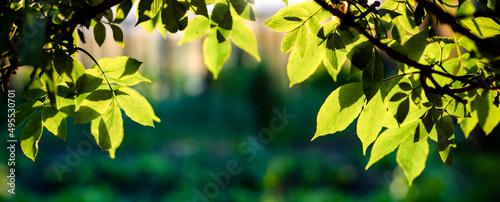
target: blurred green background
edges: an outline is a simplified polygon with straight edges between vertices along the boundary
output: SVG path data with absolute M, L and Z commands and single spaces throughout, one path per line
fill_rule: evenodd
M 148 98 L 161 122 L 155 124 L 155 128 L 144 127 L 124 117 L 125 138 L 113 159 L 98 147 L 89 133 L 89 124 L 73 125 L 73 118 L 68 118 L 68 133 L 66 143 L 45 130 L 39 143 L 39 150 L 35 163 L 23 155 L 18 143 L 16 154 L 16 196 L 7 193 L 7 177 L 0 177 L 0 201 L 251 201 L 474 201 L 498 201 L 500 186 L 500 132 L 499 127 L 487 138 L 478 127 L 466 140 L 459 127 L 455 127 L 457 147 L 454 151 L 454 166 L 448 166 L 441 162 L 435 142 L 430 142 L 430 154 L 424 171 L 414 182 L 413 187 L 408 187 L 405 177 L 395 160 L 395 152 L 381 160 L 368 170 L 364 168 L 370 156 L 363 156 L 361 144 L 355 133 L 355 122 L 344 131 L 310 141 L 315 131 L 317 114 L 326 97 L 341 84 L 359 80 L 356 76 L 349 78 L 349 71 L 342 71 L 336 83 L 322 66 L 308 81 L 290 88 L 286 75 L 286 57 L 278 50 L 282 35 L 260 28 L 256 31 L 263 60 L 259 63 L 233 46 L 232 56 L 215 82 L 207 72 L 200 55 L 201 40 L 177 48 L 178 35 L 173 35 L 164 41 L 156 32 L 151 35 L 136 34 L 138 27 L 125 32 L 125 50 L 117 49 L 110 38 L 100 50 L 91 41 L 81 45 L 92 52 L 96 58 L 126 55 L 143 61 L 142 74 L 152 79 L 152 83 L 140 84 L 136 89 Z M 270 129 L 278 115 L 274 111 L 284 112 L 285 107 L 288 114 L 294 115 L 282 130 L 275 130 L 269 138 L 270 142 L 249 143 L 249 139 L 258 140 L 259 131 Z M 17 96 L 17 107 L 23 102 L 21 97 L 29 69 L 21 71 L 13 83 Z M 7 164 L 8 150 L 1 148 L 0 176 L 8 176 Z M 7 132 L 6 120 L 7 104 L 2 98 L 1 109 L 2 113 L 0 129 Z M 87 57 L 79 56 L 87 68 L 93 65 Z M 21 135 L 22 127 L 17 130 L 17 138 Z

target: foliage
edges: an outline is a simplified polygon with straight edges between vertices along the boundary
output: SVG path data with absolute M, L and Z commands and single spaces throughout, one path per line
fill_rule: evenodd
M 478 125 L 488 136 L 500 121 L 499 112 L 500 80 L 498 76 L 500 65 L 500 50 L 496 45 L 500 39 L 499 9 L 494 0 L 479 1 L 481 6 L 477 8 L 469 1 L 387 0 L 381 5 L 377 1 L 370 5 L 365 1 L 309 1 L 288 6 L 288 2 L 283 0 L 287 7 L 274 14 L 263 24 L 276 31 L 286 33 L 280 46 L 283 53 L 290 52 L 287 71 L 291 86 L 305 81 L 320 67 L 325 67 L 334 81 L 344 66 L 353 77 L 361 73 L 361 81 L 343 85 L 329 95 L 318 114 L 315 138 L 343 130 L 357 119 L 357 134 L 363 145 L 363 154 L 373 142 L 368 168 L 398 147 L 396 159 L 403 170 L 410 184 L 424 169 L 429 150 L 429 139 L 437 143 L 442 161 L 451 165 L 453 157 L 455 122 L 459 123 L 466 136 Z M 2 82 L 5 89 L 11 75 L 20 66 L 35 66 L 25 96 L 29 101 L 16 112 L 18 126 L 28 119 L 20 143 L 26 155 L 34 160 L 38 149 L 37 145 L 44 127 L 62 139 L 66 137 L 66 116 L 75 116 L 75 123 L 91 123 L 91 131 L 100 147 L 109 151 L 112 158 L 123 137 L 123 123 L 121 109 L 133 120 L 143 125 L 152 126 L 154 121 L 160 122 L 146 99 L 129 87 L 148 80 L 137 72 L 141 62 L 128 57 L 106 58 L 95 61 L 94 67 L 86 69 L 74 57 L 77 51 L 93 56 L 76 45 L 77 37 L 85 41 L 80 29 L 93 28 L 95 41 L 101 46 L 105 39 L 105 23 L 112 28 L 114 41 L 123 46 L 123 33 L 117 25 L 124 20 L 131 10 L 133 2 L 129 0 L 81 1 L 8 1 L 2 4 L 1 18 L 4 23 L 0 32 L 2 43 L 2 60 L 9 60 L 7 65 L 2 64 Z M 139 0 L 137 8 L 138 24 L 151 33 L 156 27 L 164 36 L 184 29 L 184 35 L 180 44 L 205 37 L 203 43 L 204 62 L 216 80 L 231 51 L 231 42 L 260 61 L 255 36 L 243 21 L 256 19 L 252 0 Z M 381 60 L 386 53 L 398 66 L 397 73 L 387 74 L 390 67 Z M 452 37 L 435 35 L 439 25 L 446 29 L 451 29 Z M 197 15 L 188 21 L 187 12 Z M 214 4 L 213 10 L 208 12 L 208 4 Z M 434 22 L 424 22 L 425 15 Z M 26 30 L 35 30 L 35 35 Z

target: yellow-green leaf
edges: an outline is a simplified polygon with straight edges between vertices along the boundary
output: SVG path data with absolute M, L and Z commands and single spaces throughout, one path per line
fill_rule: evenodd
M 362 143 L 364 156 L 369 145 L 375 141 L 379 133 L 382 128 L 384 122 L 385 114 L 387 110 L 384 103 L 382 97 L 380 89 L 369 102 L 361 112 L 357 124 L 357 134 Z
M 185 30 L 184 31 L 183 38 L 179 41 L 178 45 L 195 40 L 201 37 L 206 34 L 210 27 L 210 20 L 206 17 L 201 15 L 197 17 L 190 20 Z
M 413 135 L 409 135 L 400 145 L 397 153 L 396 160 L 403 170 L 408 181 L 410 186 L 411 186 L 414 179 L 421 174 L 425 167 L 425 165 L 429 152 L 429 145 L 426 138 L 414 143 Z
M 31 117 L 42 104 L 40 101 L 36 100 L 31 100 L 21 105 L 17 108 L 15 113 L 16 123 L 16 128 L 17 128 L 23 124 L 29 117 Z
M 361 83 L 357 82 L 358 83 L 352 83 L 346 84 L 333 91 L 328 97 L 324 103 L 321 107 L 317 117 L 317 128 L 313 140 L 318 137 L 344 130 L 358 116 L 362 109 L 365 97 L 363 93 Z
M 233 20 L 233 26 L 232 30 L 231 37 L 232 40 L 235 45 L 244 50 L 251 55 L 258 61 L 262 60 L 261 59 L 258 52 L 257 41 L 257 40 L 252 30 L 245 25 L 242 21 L 238 20 Z
M 83 101 L 80 106 L 79 111 L 75 119 L 75 123 L 85 123 L 89 122 L 98 118 L 107 111 L 113 99 L 113 93 L 108 89 L 98 89 L 87 96 Z M 103 86 L 106 87 L 108 86 Z
M 121 143 L 122 142 L 124 133 L 123 128 L 123 122 L 122 115 L 117 103 L 114 99 L 108 110 L 98 119 L 92 121 L 91 126 L 91 132 L 99 146 L 104 150 L 109 150 L 110 152 L 111 158 L 114 158 L 114 153 Z
M 307 54 L 302 58 L 297 48 L 293 49 L 289 57 L 287 67 L 287 73 L 290 80 L 290 88 L 295 84 L 302 82 L 308 78 L 316 71 L 317 67 L 321 64 L 322 60 L 322 56 L 324 53 L 323 46 L 318 46 L 314 43 L 308 43 Z M 315 40 L 315 36 L 312 34 L 308 34 L 309 40 L 311 41 Z
M 365 169 L 368 169 L 372 165 L 381 159 L 395 150 L 403 141 L 405 139 L 410 136 L 413 137 L 415 130 L 419 123 L 420 122 L 416 121 L 411 124 L 409 124 L 400 128 L 392 128 L 388 129 L 381 133 L 375 142 L 371 151 L 371 155 L 368 163 Z
M 215 79 L 217 79 L 222 67 L 225 62 L 230 56 L 231 48 L 229 41 L 219 34 L 218 29 L 211 29 L 204 40 L 203 47 L 204 62 L 207 67 L 212 73 Z
M 43 129 L 43 126 L 41 117 L 41 113 L 40 112 L 36 114 L 35 114 L 31 120 L 27 123 L 23 130 L 21 137 L 21 150 L 22 148 L 24 154 L 28 157 L 34 161 L 38 151 L 38 143 L 41 137 Z
M 64 140 L 66 140 L 67 131 L 67 127 L 66 118 L 68 115 L 54 108 L 50 103 L 46 103 L 41 112 L 41 116 L 43 123 L 44 126 L 52 133 L 56 136 Z
M 124 111 L 126 115 L 136 122 L 143 125 L 150 126 L 154 127 L 154 122 L 152 121 L 160 122 L 160 120 L 155 114 L 153 109 L 147 100 L 141 94 L 134 90 L 128 87 L 120 87 L 115 90 L 116 98 L 118 101 L 119 105 Z

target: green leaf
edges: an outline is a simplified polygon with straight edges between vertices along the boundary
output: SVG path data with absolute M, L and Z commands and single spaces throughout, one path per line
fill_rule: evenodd
M 136 73 L 139 67 L 142 63 L 136 59 L 124 56 L 120 56 L 111 60 L 106 66 L 102 66 L 104 70 L 109 77 L 112 77 L 118 79 L 122 78 L 126 76 L 132 75 Z
M 114 21 L 112 22 L 116 23 L 120 23 L 124 21 L 130 11 L 132 7 L 133 3 L 131 0 L 125 0 L 117 6 L 115 14 L 116 15 Z
M 344 44 L 340 35 L 336 33 L 329 35 L 327 42 L 325 46 L 325 52 L 324 56 L 330 65 L 335 69 L 339 71 L 340 71 L 340 69 L 344 63 L 346 58 L 346 52 Z
M 23 152 L 26 156 L 34 161 L 38 151 L 38 143 L 41 137 L 43 129 L 43 126 L 41 117 L 41 113 L 40 112 L 36 114 L 35 114 L 31 120 L 27 123 L 23 130 L 21 137 L 21 147 L 23 151 Z
M 124 111 L 126 115 L 136 122 L 143 125 L 155 127 L 153 121 L 160 122 L 160 120 L 155 114 L 153 109 L 147 100 L 141 94 L 134 90 L 128 87 L 120 87 L 115 90 L 116 97 L 120 106 Z
M 113 99 L 113 93 L 108 89 L 98 89 L 87 96 L 81 104 L 79 111 L 75 119 L 75 124 L 81 123 L 85 123 L 89 122 L 98 118 L 107 111 Z
M 54 108 L 50 103 L 45 104 L 41 111 L 41 118 L 45 127 L 46 128 L 56 136 L 64 140 L 66 140 L 67 130 L 66 118 L 68 115 Z
M 379 91 L 380 87 L 382 84 L 384 76 L 384 66 L 382 62 L 382 59 L 377 50 L 371 60 L 363 70 L 362 78 L 363 92 L 364 92 L 368 102 L 369 101 L 370 101 L 373 96 Z
M 160 10 L 162 8 L 163 0 L 140 0 L 137 9 L 138 20 L 136 24 L 136 26 L 141 23 L 149 20 L 154 18 Z
M 355 67 L 361 70 L 363 70 L 372 61 L 374 56 L 374 52 L 373 50 L 374 46 L 371 42 L 367 41 L 366 41 L 359 44 L 352 48 L 352 50 L 348 53 L 347 57 L 351 60 L 351 64 Z
M 125 76 L 119 79 L 116 79 L 112 77 L 109 77 L 110 82 L 125 86 L 133 86 L 143 82 L 151 83 L 151 80 L 143 76 L 138 72 L 135 73 L 131 75 Z
M 447 115 L 443 115 L 438 121 L 436 124 L 437 136 L 438 143 L 439 153 L 443 162 L 449 165 L 452 165 L 452 161 L 453 159 L 451 147 L 456 147 L 454 140 L 454 124 L 452 119 L 451 116 Z
M 210 27 L 210 20 L 207 18 L 203 16 L 199 16 L 195 18 L 190 20 L 185 30 L 184 31 L 183 38 L 179 41 L 178 45 L 195 40 L 201 37 L 207 33 Z
M 413 35 L 403 46 L 407 53 L 409 58 L 414 61 L 419 61 L 427 45 L 427 41 L 428 29 L 425 30 L 417 34 Z
M 406 98 L 400 103 L 397 109 L 396 118 L 396 119 L 400 124 L 403 123 L 403 122 L 407 116 L 409 112 L 410 103 L 409 98 Z
M 357 124 L 357 137 L 361 140 L 363 148 L 363 154 L 365 155 L 367 149 L 370 144 L 374 142 L 383 126 L 385 116 L 384 116 L 387 110 L 382 99 L 381 88 L 368 103 L 361 112 Z
M 47 93 L 46 88 L 41 80 L 38 77 L 32 81 L 27 87 L 23 95 L 24 98 L 29 100 L 32 99 L 36 99 L 44 97 Z
M 122 48 L 124 48 L 123 39 L 123 33 L 120 27 L 116 25 L 112 24 L 110 24 L 110 26 L 113 32 L 113 37 L 116 43 Z
M 260 62 L 261 59 L 258 52 L 257 44 L 257 40 L 252 30 L 249 28 L 242 22 L 238 20 L 234 20 L 233 23 L 233 27 L 231 37 L 232 40 L 235 45 L 244 50 L 251 55 L 258 61 Z
M 309 37 L 309 31 L 307 27 L 308 26 L 302 26 L 297 29 L 299 29 L 297 39 L 295 45 L 295 47 L 299 54 L 300 58 L 304 58 L 309 48 L 309 39 L 314 39 L 311 37 Z M 314 43 L 314 41 L 311 41 L 311 43 Z
M 286 34 L 283 39 L 281 45 L 281 49 L 282 53 L 286 53 L 293 49 L 294 48 L 296 43 L 296 40 L 298 36 L 299 30 L 302 30 L 300 29 L 296 29 Z
M 211 71 L 214 76 L 214 79 L 217 79 L 222 67 L 225 62 L 230 56 L 231 48 L 229 41 L 223 38 L 219 33 L 217 29 L 211 29 L 208 33 L 204 41 L 203 45 L 203 49 L 204 61 L 207 68 Z
M 207 8 L 207 4 L 211 3 L 209 1 L 201 0 L 188 0 L 189 4 L 190 5 L 184 4 L 186 8 L 189 8 L 189 11 L 194 14 L 201 15 L 205 16 L 207 18 L 209 17 Z M 180 3 L 182 3 L 181 1 Z
M 309 77 L 316 71 L 317 67 L 321 64 L 323 55 L 324 53 L 323 46 L 316 46 L 315 43 L 308 43 L 308 49 L 306 55 L 302 58 L 297 48 L 293 49 L 288 59 L 287 70 L 287 74 L 290 80 L 290 88 L 295 84 L 302 82 Z M 315 36 L 309 32 L 308 36 L 310 41 L 315 40 Z
M 296 4 L 283 9 L 282 9 L 276 13 L 263 24 L 274 30 L 280 32 L 286 32 L 291 31 L 297 28 L 298 27 L 303 25 L 303 21 L 305 21 L 309 16 L 307 11 L 298 4 Z
M 31 100 L 21 105 L 17 108 L 15 113 L 16 123 L 16 128 L 17 128 L 23 124 L 24 122 L 25 121 L 34 114 L 39 107 L 42 106 L 42 102 L 41 102 L 37 100 Z
M 381 133 L 375 142 L 373 146 L 371 151 L 371 155 L 368 163 L 365 169 L 368 169 L 372 165 L 381 159 L 395 150 L 406 138 L 410 137 L 414 134 L 419 122 L 414 122 L 411 124 L 409 124 L 400 128 L 390 128 Z
M 472 33 L 482 38 L 486 38 L 495 36 L 496 35 L 500 34 L 500 25 L 496 23 L 493 19 L 485 17 L 476 17 L 478 18 L 469 19 L 461 21 L 466 27 L 470 29 Z
M 412 136 L 408 136 L 400 145 L 397 154 L 396 159 L 398 163 L 403 170 L 410 186 L 411 186 L 414 179 L 421 174 L 425 167 L 426 162 L 429 152 L 429 145 L 426 138 L 415 143 Z
M 462 130 L 464 133 L 465 138 L 468 138 L 473 129 L 476 127 L 479 122 L 479 120 L 477 116 L 472 115 L 470 118 L 467 118 L 461 119 L 460 125 Z
M 86 83 L 79 83 L 81 76 L 85 74 L 85 69 L 81 63 L 77 60 L 71 57 L 71 56 L 60 50 L 56 50 L 54 53 L 53 66 L 56 70 L 59 75 L 61 76 L 63 81 L 67 84 L 70 89 L 73 89 L 77 86 L 81 89 L 75 89 L 78 92 L 84 89 Z
M 186 8 L 180 3 L 176 0 L 165 0 L 164 3 L 163 8 L 161 12 L 161 19 L 167 30 L 172 33 L 176 33 L 177 31 L 184 30 L 188 24 L 188 20 Z
M 94 32 L 94 37 L 96 42 L 99 46 L 100 47 L 104 43 L 106 36 L 106 29 L 102 22 L 99 21 L 94 27 L 93 34 Z
M 91 92 L 98 88 L 102 83 L 104 79 L 102 73 L 99 69 L 94 68 L 90 68 L 85 70 L 85 74 L 87 82 L 87 84 L 85 88 L 81 93 L 80 91 L 80 95 L 86 93 Z
M 91 126 L 91 132 L 99 146 L 104 150 L 109 150 L 111 158 L 114 158 L 114 151 L 118 148 L 122 141 L 124 136 L 122 115 L 119 107 L 117 103 L 113 100 L 109 108 L 99 119 L 92 121 Z
M 250 3 L 245 0 L 230 0 L 231 5 L 238 16 L 240 16 L 244 19 L 248 20 L 255 21 L 255 12 Z
M 149 20 L 145 21 L 141 23 L 140 24 L 141 27 L 146 31 L 151 34 L 157 26 L 157 25 L 161 20 L 161 15 L 156 15 L 155 17 Z
M 346 84 L 333 91 L 328 97 L 324 103 L 321 107 L 317 117 L 317 127 L 316 132 L 312 140 L 316 139 L 318 137 L 344 130 L 359 115 L 363 106 L 365 96 L 362 91 L 362 87 L 361 83 L 357 82 L 358 83 L 352 83 Z
M 487 136 L 488 135 L 493 131 L 493 130 L 500 122 L 500 108 L 495 106 L 494 103 L 494 99 L 495 99 L 492 94 L 493 93 L 488 92 L 486 95 L 487 99 L 479 103 L 479 105 L 477 109 L 477 113 L 473 113 L 473 117 L 475 114 L 478 118 L 479 122 L 479 124 Z
M 227 4 L 220 2 L 216 4 L 212 13 L 211 19 L 214 24 L 218 27 L 218 37 L 222 37 L 226 39 L 230 36 L 233 24 L 233 19 L 231 15 L 229 7 Z M 221 39 L 218 41 L 222 41 Z

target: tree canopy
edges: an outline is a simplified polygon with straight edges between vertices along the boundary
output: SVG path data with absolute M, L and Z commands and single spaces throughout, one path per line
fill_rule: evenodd
M 283 8 L 265 21 L 264 25 L 277 32 L 285 33 L 281 45 L 281 51 L 289 54 L 287 72 L 291 87 L 304 81 L 313 75 L 318 68 L 325 68 L 335 82 L 342 67 L 347 68 L 352 76 L 361 74 L 360 81 L 342 85 L 327 97 L 317 116 L 317 129 L 312 139 L 342 131 L 355 121 L 358 136 L 362 143 L 363 155 L 372 144 L 367 169 L 382 158 L 397 149 L 396 161 L 402 168 L 410 184 L 424 170 L 429 151 L 429 144 L 437 144 L 441 158 L 445 164 L 452 165 L 456 123 L 467 137 L 477 125 L 488 136 L 500 121 L 500 76 L 500 20 L 499 4 L 494 0 L 479 0 L 479 6 L 465 0 L 404 0 L 366 1 L 316 0 L 290 5 L 284 0 Z M 180 45 L 203 37 L 204 63 L 216 79 L 230 55 L 232 47 L 238 47 L 260 61 L 256 37 L 246 23 L 257 19 L 253 0 L 83 0 L 70 1 L 64 0 L 23 1 L 7 0 L 1 3 L 0 21 L 1 59 L 1 80 L 3 91 L 8 88 L 10 78 L 19 68 L 34 67 L 23 97 L 28 100 L 16 110 L 16 128 L 26 122 L 21 137 L 21 147 L 26 156 L 35 160 L 43 127 L 65 141 L 68 115 L 74 117 L 74 123 L 88 123 L 97 144 L 113 158 L 124 136 L 122 112 L 140 125 L 155 127 L 154 123 L 160 121 L 147 99 L 131 87 L 143 82 L 152 82 L 137 71 L 143 62 L 126 56 L 96 59 L 88 52 L 78 46 L 78 41 L 90 40 L 82 34 L 82 29 L 93 29 L 94 39 L 100 47 L 106 38 L 106 25 L 111 28 L 114 41 L 123 48 L 124 33 L 118 25 L 132 12 L 137 15 L 137 24 L 148 31 L 156 29 L 165 36 L 184 30 Z M 75 58 L 76 54 L 84 54 L 92 59 L 96 65 L 86 68 Z M 398 68 L 389 74 L 391 66 L 382 59 L 387 56 Z M 440 35 L 437 29 L 448 29 L 451 35 Z M 133 4 L 137 4 L 137 10 L 132 11 Z M 189 19 L 188 12 L 195 16 Z

